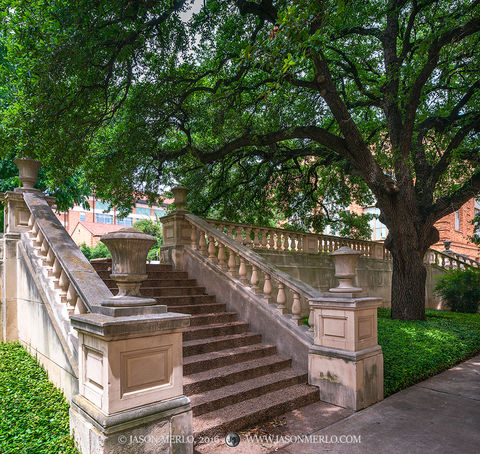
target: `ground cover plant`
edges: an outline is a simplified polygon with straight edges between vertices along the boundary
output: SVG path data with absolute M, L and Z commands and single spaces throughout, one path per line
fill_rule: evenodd
M 392 394 L 451 367 L 459 362 L 468 358 L 480 352 L 480 314 L 455 313 L 447 311 L 426 310 L 426 321 L 403 321 L 390 319 L 390 309 L 380 308 L 378 312 L 378 342 L 382 347 L 384 358 L 384 376 L 385 396 Z
M 62 393 L 49 382 L 46 371 L 17 343 L 0 343 L 0 453 L 5 454 L 79 454 L 74 445 L 73 441 L 69 436 L 69 407 Z

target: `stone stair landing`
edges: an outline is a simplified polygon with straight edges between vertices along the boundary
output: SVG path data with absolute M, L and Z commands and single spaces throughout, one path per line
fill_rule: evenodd
M 142 294 L 156 298 L 159 304 L 166 304 L 169 311 L 191 314 L 191 326 L 183 333 L 184 391 L 191 401 L 195 436 L 225 436 L 227 432 L 250 427 L 289 411 L 319 400 L 318 388 L 307 385 L 307 372 L 291 368 L 291 360 L 277 354 L 275 346 L 262 343 L 261 335 L 249 331 L 248 324 L 240 320 L 235 312 L 227 312 L 225 304 L 217 302 L 214 295 L 206 295 L 204 287 L 198 286 L 195 279 L 190 279 L 186 272 L 174 271 L 171 265 L 159 264 L 147 264 L 148 280 L 142 284 Z M 97 272 L 111 290 L 116 293 L 115 282 L 109 278 L 111 261 L 92 261 Z

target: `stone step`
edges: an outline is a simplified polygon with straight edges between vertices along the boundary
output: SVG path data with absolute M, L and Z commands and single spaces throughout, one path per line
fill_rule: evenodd
M 224 386 L 233 384 L 244 380 L 253 378 L 272 373 L 290 367 L 291 360 L 276 355 L 272 355 L 267 357 L 247 361 L 189 375 L 184 377 L 184 392 L 187 396 L 207 391 Z
M 159 296 L 155 297 L 155 298 L 159 304 L 163 304 L 169 306 L 176 306 L 183 305 L 181 306 L 204 304 L 212 304 L 216 303 L 216 297 L 213 295 L 201 294 L 203 295 L 182 295 L 178 296 L 174 295 L 166 296 Z
M 144 296 L 154 297 L 169 296 L 176 296 L 199 295 L 205 295 L 205 287 L 198 286 L 184 287 L 176 286 L 174 287 L 143 287 L 141 290 L 141 294 Z
M 148 279 L 188 279 L 188 273 L 180 271 L 156 271 L 152 272 L 147 272 Z M 97 272 L 101 278 L 105 281 L 110 279 L 111 270 L 107 271 L 108 270 L 97 270 Z
M 190 396 L 191 403 L 194 416 L 200 415 L 209 412 L 250 399 L 258 397 L 268 393 L 299 384 L 306 384 L 308 378 L 308 374 L 289 368 L 274 373 L 254 378 L 237 383 L 233 385 L 226 386 L 203 393 Z
M 270 420 L 275 417 L 292 410 L 309 404 L 319 400 L 318 388 L 303 384 L 299 384 L 282 389 L 251 399 L 247 400 L 207 413 L 195 417 L 193 421 L 195 437 L 212 437 L 217 435 L 223 439 L 228 432 L 240 430 L 244 428 L 254 426 L 264 421 Z
M 227 323 L 232 322 L 237 320 L 237 314 L 234 312 L 222 312 L 218 313 L 195 314 L 191 316 L 190 321 L 190 327 L 197 326 L 201 326 L 210 324 L 215 323 Z
M 173 271 L 173 268 L 171 264 L 147 264 L 146 267 L 147 273 L 150 272 L 169 271 Z M 106 271 L 111 270 L 112 263 L 110 259 L 110 261 L 96 262 L 95 261 L 91 262 L 92 265 L 96 271 Z
M 185 358 L 189 356 L 216 351 L 249 345 L 261 343 L 261 335 L 253 332 L 247 332 L 241 334 L 203 339 L 183 342 L 183 355 Z
M 271 345 L 261 344 L 253 344 L 239 347 L 195 355 L 184 358 L 183 367 L 184 375 L 188 375 L 225 366 L 239 362 L 246 361 L 250 359 L 256 359 L 276 354 L 276 347 Z
M 199 326 L 190 327 L 185 330 L 183 334 L 183 341 L 189 341 L 191 340 L 208 338 L 220 336 L 225 336 L 233 334 L 238 334 L 243 333 L 248 331 L 248 323 L 240 321 L 234 321 L 234 322 L 214 324 Z
M 197 282 L 196 279 L 173 279 L 168 278 L 164 279 L 148 279 L 142 283 L 141 288 L 147 288 L 170 287 L 178 286 L 180 287 L 197 286 Z M 112 289 L 117 287 L 115 281 L 111 279 L 103 279 L 108 288 Z
M 207 304 L 200 304 L 178 305 L 168 305 L 167 308 L 169 312 L 173 312 L 187 314 L 205 314 L 215 312 L 225 312 L 226 308 L 226 303 L 209 303 Z M 159 298 L 156 298 L 158 303 Z

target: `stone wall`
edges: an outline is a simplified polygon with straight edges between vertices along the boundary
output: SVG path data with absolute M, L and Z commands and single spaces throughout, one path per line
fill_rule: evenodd
M 323 292 L 338 285 L 334 274 L 334 267 L 332 259 L 327 254 L 315 254 L 281 251 L 272 251 L 258 250 L 257 252 L 283 271 Z M 360 257 L 357 263 L 357 270 L 356 285 L 364 290 L 357 296 L 361 297 L 368 296 L 383 298 L 383 307 L 390 307 L 391 299 L 392 261 L 388 261 L 364 257 Z M 426 307 L 433 309 L 443 309 L 441 302 L 433 293 L 436 277 L 443 274 L 443 270 L 433 265 L 427 265 Z

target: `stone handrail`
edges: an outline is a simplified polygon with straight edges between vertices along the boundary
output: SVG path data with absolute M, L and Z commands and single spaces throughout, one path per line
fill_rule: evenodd
M 205 220 L 192 214 L 186 214 L 185 218 L 191 227 L 191 247 L 202 254 L 214 265 L 240 281 L 240 283 L 249 288 L 254 294 L 263 294 L 264 301 L 271 305 L 282 315 L 291 315 L 292 324 L 298 325 L 302 324 L 302 308 L 301 299 L 308 301 L 320 297 L 322 293 L 310 286 L 296 279 L 274 266 L 267 260 L 248 247 L 231 238 Z M 309 317 L 310 331 L 313 332 L 313 320 L 312 313 L 309 309 Z M 287 308 L 287 291 L 291 294 L 291 307 Z M 263 289 L 258 285 L 261 280 L 259 273 L 263 273 Z M 274 301 L 273 292 L 276 288 L 276 296 Z M 250 276 L 246 275 L 250 269 Z
M 343 246 L 348 246 L 354 250 L 362 252 L 364 256 L 380 259 L 391 259 L 391 253 L 385 248 L 383 244 L 375 241 L 358 240 L 330 235 L 316 234 L 277 228 L 257 226 L 220 220 L 205 218 L 208 223 L 214 226 L 218 230 L 224 233 L 229 237 L 251 248 L 266 249 L 276 251 L 289 251 L 313 253 L 331 253 Z
M 57 218 L 46 200 L 44 194 L 33 192 L 22 195 L 30 212 L 29 224 L 29 234 L 38 250 L 48 271 L 48 275 L 53 279 L 55 287 L 60 290 L 62 299 L 66 301 L 68 314 L 95 312 L 95 306 L 100 306 L 101 301 L 112 297 L 112 294 Z
M 430 264 L 434 264 L 448 270 L 449 269 L 456 269 L 477 268 L 480 266 L 479 262 L 473 259 L 468 258 L 459 254 L 449 252 L 449 253 L 442 252 L 431 249 L 427 253 L 427 257 L 426 261 Z

